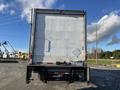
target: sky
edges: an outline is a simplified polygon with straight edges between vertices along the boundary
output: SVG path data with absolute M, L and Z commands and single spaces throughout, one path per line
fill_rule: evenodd
M 53 9 L 57 9 L 78 10 L 85 10 L 87 13 L 87 29 L 88 47 L 91 48 L 95 47 L 96 37 L 96 31 L 97 29 L 98 36 L 97 40 L 98 44 L 98 47 L 104 49 L 105 51 L 109 50 L 111 51 L 116 49 L 120 49 L 120 9 L 119 4 L 120 6 L 120 0 L 77 0 L 0 0 L 0 42 L 7 41 L 9 41 L 13 46 L 15 48 L 22 51 L 28 51 L 29 47 L 30 27 L 30 9 L 33 8 Z

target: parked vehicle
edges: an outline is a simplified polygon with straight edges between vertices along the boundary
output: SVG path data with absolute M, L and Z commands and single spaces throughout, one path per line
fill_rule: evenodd
M 51 79 L 49 78 L 54 78 L 56 77 L 62 79 L 67 80 L 70 82 L 72 82 L 76 80 L 81 80 L 81 79 L 86 81 L 89 82 L 89 67 L 88 67 L 86 62 L 87 60 L 87 41 L 86 22 L 86 13 L 85 11 L 75 10 L 65 10 L 45 9 L 32 9 L 32 17 L 30 43 L 29 55 L 30 55 L 29 59 L 29 63 L 27 67 L 26 80 L 26 81 L 28 84 L 31 80 L 31 78 L 34 73 L 38 73 L 38 75 L 42 81 L 46 82 Z

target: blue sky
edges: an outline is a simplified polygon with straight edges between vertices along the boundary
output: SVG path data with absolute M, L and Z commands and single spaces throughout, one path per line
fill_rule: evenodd
M 102 27 L 100 27 L 100 29 L 98 31 L 100 34 L 101 35 L 98 42 L 99 42 L 98 47 L 102 48 L 105 50 L 109 50 L 120 49 L 120 43 L 115 44 L 108 46 L 107 43 L 110 42 L 111 42 L 112 37 L 115 36 L 118 38 L 120 38 L 120 25 L 118 20 L 117 22 L 117 18 L 119 21 L 120 17 L 120 0 L 114 0 L 116 1 L 108 0 L 0 0 L 0 42 L 5 41 L 10 41 L 13 46 L 18 49 L 20 49 L 24 51 L 28 51 L 29 41 L 30 26 L 29 21 L 29 17 L 30 13 L 29 9 L 32 7 L 45 8 L 57 8 L 61 9 L 84 10 L 87 12 L 87 25 L 91 26 L 89 27 L 91 28 L 95 27 L 95 23 L 96 24 L 102 25 L 102 22 L 105 22 L 106 26 L 104 31 L 102 35 Z M 89 45 L 89 47 L 95 47 L 95 43 L 94 36 L 91 35 L 94 35 L 94 29 L 92 33 L 88 38 L 93 39 Z M 117 17 L 116 21 L 109 21 L 111 20 L 113 19 L 110 19 L 115 17 L 116 19 Z M 110 23 L 109 22 L 114 22 L 118 24 Z M 105 19 L 104 20 L 102 19 L 105 15 Z M 109 33 L 108 35 L 104 33 Z M 106 23 L 107 21 L 107 25 Z M 94 24 L 92 24 L 93 22 Z

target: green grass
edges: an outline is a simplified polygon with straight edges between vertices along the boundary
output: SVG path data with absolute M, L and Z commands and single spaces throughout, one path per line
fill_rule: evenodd
M 112 60 L 107 59 L 103 59 L 101 60 L 97 60 L 97 62 L 96 64 L 96 60 L 88 60 L 88 64 L 91 65 L 96 65 L 94 64 L 103 65 L 109 65 L 116 64 L 120 64 L 120 61 L 118 60 L 110 61 Z

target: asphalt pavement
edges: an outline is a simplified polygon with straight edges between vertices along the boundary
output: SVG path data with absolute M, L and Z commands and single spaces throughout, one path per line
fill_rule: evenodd
M 0 90 L 120 90 L 120 70 L 115 68 L 96 67 L 91 67 L 91 71 L 90 75 L 91 81 L 89 85 L 85 82 L 78 82 L 78 81 L 71 83 L 69 83 L 65 81 L 48 81 L 48 83 L 47 84 L 40 81 L 37 77 L 29 84 L 27 84 L 25 83 L 26 67 L 27 64 L 25 63 L 0 63 Z

